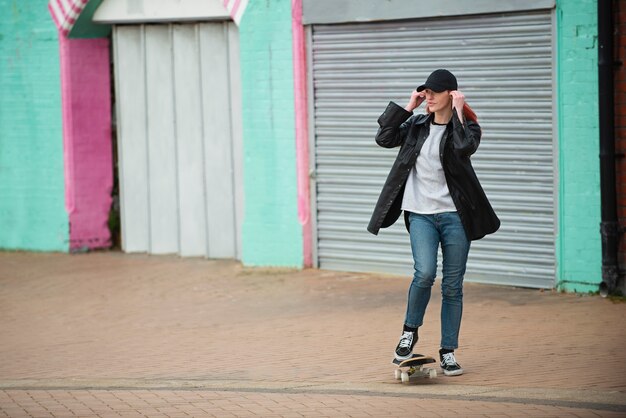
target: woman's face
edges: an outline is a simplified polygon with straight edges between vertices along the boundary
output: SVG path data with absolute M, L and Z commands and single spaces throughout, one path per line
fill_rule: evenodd
M 450 92 L 446 90 L 442 92 L 435 92 L 429 89 L 425 89 L 424 92 L 427 105 L 427 108 L 430 113 L 434 113 L 445 109 L 451 107 L 451 103 Z

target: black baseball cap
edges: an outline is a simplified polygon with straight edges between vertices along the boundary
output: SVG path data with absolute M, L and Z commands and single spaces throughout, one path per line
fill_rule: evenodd
M 426 89 L 429 89 L 435 92 L 442 92 L 446 90 L 457 90 L 458 88 L 456 77 L 449 71 L 445 69 L 438 69 L 431 73 L 424 84 L 415 89 L 420 92 Z

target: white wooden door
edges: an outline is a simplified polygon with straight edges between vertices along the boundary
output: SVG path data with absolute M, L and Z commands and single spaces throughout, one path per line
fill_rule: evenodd
M 216 258 L 240 258 L 240 228 L 243 203 L 241 165 L 241 136 L 238 52 L 237 30 L 231 22 L 212 23 L 115 26 L 113 31 L 121 213 L 122 223 L 122 244 L 124 251 Z

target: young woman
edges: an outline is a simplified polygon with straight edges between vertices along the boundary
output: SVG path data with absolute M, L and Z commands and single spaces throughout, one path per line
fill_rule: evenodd
M 414 262 L 414 276 L 408 292 L 408 302 L 402 335 L 395 351 L 396 359 L 403 360 L 411 357 L 431 294 L 436 274 L 438 245 L 441 244 L 443 258 L 440 362 L 445 375 L 461 375 L 463 370 L 455 358 L 462 315 L 463 297 L 463 283 L 470 242 L 496 231 L 500 224 L 478 180 L 471 164 L 470 157 L 477 149 L 481 138 L 481 130 L 475 114 L 465 102 L 464 95 L 459 91 L 455 76 L 447 70 L 440 69 L 433 72 L 424 83 L 413 92 L 408 104 L 403 108 L 391 101 L 378 120 L 380 127 L 376 136 L 377 144 L 386 148 L 401 147 L 375 207 L 367 230 L 374 234 L 396 222 L 402 210 L 409 234 Z M 425 115 L 412 113 L 425 100 L 427 105 Z

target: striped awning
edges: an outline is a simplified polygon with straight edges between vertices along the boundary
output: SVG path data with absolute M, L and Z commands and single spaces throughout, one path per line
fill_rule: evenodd
M 48 6 L 53 19 L 59 31 L 66 35 L 70 32 L 79 16 L 89 1 L 90 0 L 50 0 Z
M 248 0 L 222 0 L 224 6 L 228 11 L 229 14 L 237 26 L 239 26 L 240 21 L 248 4 Z
M 50 0 L 48 6 L 53 19 L 57 27 L 64 35 L 68 35 L 81 13 L 89 2 L 89 0 Z M 248 0 L 221 0 L 234 22 L 238 25 L 248 4 Z

